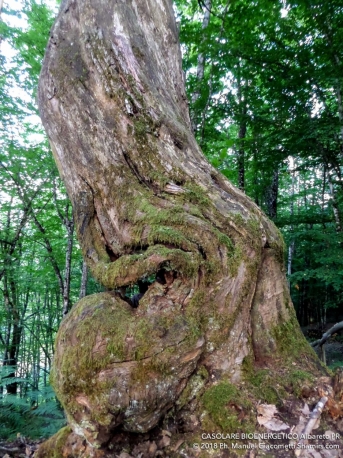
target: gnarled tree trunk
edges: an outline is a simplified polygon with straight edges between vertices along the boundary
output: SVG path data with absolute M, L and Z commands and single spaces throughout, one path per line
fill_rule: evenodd
M 166 435 L 161 446 L 141 435 L 171 422 L 186 441 L 196 429 L 224 429 L 232 392 L 239 399 L 237 388 L 257 364 L 286 370 L 291 360 L 305 361 L 312 370 L 316 361 L 298 329 L 283 270 L 283 242 L 277 229 L 253 202 L 231 184 L 206 161 L 193 136 L 184 86 L 180 51 L 171 0 L 64 0 L 57 20 L 52 30 L 39 84 L 39 102 L 42 119 L 57 163 L 72 202 L 79 241 L 86 261 L 93 275 L 110 291 L 81 299 L 65 318 L 58 334 L 52 381 L 59 398 L 66 410 L 70 426 L 76 435 L 86 438 L 83 457 L 111 443 L 112 450 L 119 451 L 124 441 L 130 441 L 132 455 L 155 456 L 143 448 L 157 446 L 173 454 Z M 122 295 L 123 288 L 148 278 L 152 282 L 135 310 Z M 41 448 L 41 456 L 49 456 L 49 447 L 61 447 L 70 432 L 65 430 Z M 216 414 L 217 396 L 224 397 L 224 414 Z

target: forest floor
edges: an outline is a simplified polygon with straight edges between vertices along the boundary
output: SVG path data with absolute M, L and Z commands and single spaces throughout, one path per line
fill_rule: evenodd
M 0 458 L 25 458 L 33 456 L 40 443 L 41 443 L 46 439 L 36 440 L 31 440 L 20 435 L 13 441 L 0 441 Z
M 343 343 L 333 340 L 326 343 L 325 347 L 326 359 L 326 365 L 332 369 L 336 369 L 334 368 L 337 367 L 343 366 Z

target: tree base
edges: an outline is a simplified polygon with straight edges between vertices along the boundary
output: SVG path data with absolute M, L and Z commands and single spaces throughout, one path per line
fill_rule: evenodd
M 299 423 L 305 403 L 312 409 L 324 392 L 329 394 L 330 401 L 322 416 L 320 426 L 313 434 L 318 437 L 328 431 L 340 435 L 340 426 L 331 419 L 343 414 L 337 410 L 340 404 L 334 398 L 331 378 L 322 374 L 326 371 L 315 358 L 306 364 L 311 365 L 312 373 L 304 371 L 304 367 L 293 363 L 291 367 L 281 366 L 272 368 L 265 366 L 260 368 L 246 362 L 241 383 L 235 386 L 225 381 L 207 387 L 200 381 L 205 379 L 205 374 L 199 371 L 192 376 L 180 399 L 155 428 L 144 434 L 133 433 L 125 431 L 120 427 L 115 430 L 106 445 L 98 448 L 91 446 L 84 437 L 79 436 L 69 427 L 64 428 L 40 446 L 34 458 L 89 458 L 110 458 L 114 457 L 129 458 L 179 457 L 198 458 L 211 456 L 219 458 L 236 457 L 289 457 L 294 455 L 287 447 L 293 442 L 287 438 L 267 439 L 253 439 L 253 434 L 289 434 Z M 278 413 L 275 418 L 290 427 L 288 429 L 277 431 L 259 425 L 257 408 L 261 404 L 277 405 Z M 310 445 L 326 445 L 343 447 L 337 436 L 335 440 L 310 441 Z M 272 449 L 265 453 L 268 446 L 280 446 L 276 452 Z M 339 456 L 339 450 L 334 450 L 330 456 L 334 458 Z M 317 447 L 318 456 L 327 457 Z

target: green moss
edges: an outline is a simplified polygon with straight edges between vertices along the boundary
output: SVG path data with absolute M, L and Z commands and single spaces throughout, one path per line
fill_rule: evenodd
M 216 229 L 214 229 L 214 233 L 215 233 L 220 244 L 224 245 L 227 249 L 229 254 L 234 252 L 234 245 L 230 237 Z
M 243 360 L 242 369 L 244 380 L 248 385 L 247 387 L 256 400 L 272 404 L 280 404 L 283 400 L 287 398 L 287 393 L 292 392 L 295 396 L 300 397 L 304 382 L 314 383 L 314 376 L 310 373 L 302 370 L 296 369 L 285 360 L 281 363 L 274 370 L 269 368 L 259 369 L 254 367 L 252 356 L 248 356 Z
M 160 171 L 156 170 L 152 170 L 150 173 L 150 176 L 153 182 L 159 183 L 161 189 L 165 189 L 164 188 L 170 181 L 174 181 L 173 180 L 171 176 L 168 176 Z
M 251 384 L 258 390 L 253 390 L 255 395 L 258 400 L 270 404 L 280 404 L 280 396 L 279 392 L 280 391 L 285 394 L 283 387 L 279 387 L 279 391 L 277 389 L 275 386 L 280 381 L 277 376 L 267 369 L 261 369 L 255 371 L 250 379 Z
M 143 222 L 150 225 L 169 224 L 180 224 L 184 223 L 185 210 L 182 206 L 178 205 L 171 205 L 164 209 L 159 207 L 159 202 L 150 197 L 149 199 L 140 196 L 136 199 L 135 204 L 136 208 L 140 211 L 140 215 L 135 217 L 135 223 L 139 224 Z
M 188 191 L 186 194 L 187 200 L 202 207 L 204 206 L 208 208 L 212 208 L 213 206 L 212 202 L 211 201 L 208 197 L 207 192 L 201 187 L 193 182 L 189 182 L 185 183 L 184 188 Z
M 193 208 L 193 213 L 197 213 L 197 218 L 202 215 L 198 208 L 189 203 L 187 210 L 182 206 L 176 204 L 170 207 L 169 203 L 167 208 L 159 208 L 159 202 L 154 202 L 154 198 L 139 198 L 134 204 L 138 211 L 135 218 L 134 239 L 137 244 L 141 242 L 143 233 L 147 234 L 143 242 L 151 246 L 155 243 L 162 243 L 166 245 L 173 245 L 187 251 L 192 251 L 197 253 L 200 246 L 207 258 L 203 265 L 207 272 L 206 277 L 207 282 L 212 282 L 222 269 L 221 261 L 218 255 L 218 246 L 224 246 L 226 250 L 229 268 L 233 271 L 237 268 L 237 260 L 241 258 L 241 246 L 235 247 L 230 237 L 207 223 L 200 223 L 196 220 L 191 220 L 188 216 L 188 207 Z
M 146 360 L 142 360 L 137 364 L 132 372 L 130 380 L 134 387 L 137 383 L 141 384 L 145 384 L 147 383 L 156 376 L 160 378 L 161 376 L 168 377 L 171 373 L 171 367 L 157 355 L 153 357 Z
M 273 241 L 270 242 L 270 246 L 274 251 L 276 259 L 278 260 L 281 266 L 285 266 L 285 257 L 286 247 L 284 239 L 282 234 L 280 230 L 274 225 L 274 229 L 277 234 L 277 239 Z
M 122 256 L 116 261 L 108 264 L 100 263 L 92 270 L 95 277 L 100 283 L 109 288 L 114 288 L 127 285 L 132 284 L 140 278 L 146 276 L 154 274 L 157 270 L 162 262 L 169 261 L 170 268 L 189 278 L 193 277 L 197 273 L 200 262 L 200 257 L 179 249 L 171 249 L 161 245 L 152 245 L 144 253 Z
M 208 372 L 204 366 L 200 366 L 195 374 L 188 379 L 187 384 L 179 398 L 176 403 L 178 410 L 182 409 L 186 405 L 188 405 L 191 400 L 195 398 L 199 398 L 199 396 L 203 394 L 204 388 L 209 376 Z
M 142 136 L 143 136 L 148 132 L 150 131 L 148 124 L 144 122 L 141 119 L 139 120 L 134 121 L 134 130 L 135 135 Z
M 63 449 L 69 436 L 72 432 L 71 427 L 67 426 L 58 431 L 56 434 L 46 441 L 41 444 L 35 454 L 36 458 L 63 458 L 64 456 Z
M 199 313 L 199 310 L 205 310 L 204 306 L 204 302 L 206 299 L 205 293 L 202 289 L 198 289 L 194 294 L 187 307 L 185 311 L 185 316 L 190 329 L 189 334 L 189 340 L 193 342 L 197 339 L 203 334 L 207 320 L 203 313 Z
M 208 417 L 205 425 L 204 426 L 212 429 L 216 427 L 227 433 L 236 432 L 243 430 L 246 432 L 253 430 L 253 425 L 249 416 L 244 420 L 239 419 L 238 416 L 241 410 L 242 409 L 248 413 L 251 409 L 251 404 L 235 386 L 227 382 L 222 382 L 209 388 L 208 388 L 202 397 L 201 402 L 207 413 Z
M 261 231 L 261 225 L 260 220 L 253 216 L 252 217 L 248 219 L 246 224 L 248 229 L 249 229 L 249 235 L 250 235 L 254 238 L 260 239 L 259 238 Z
M 125 361 L 137 361 L 132 367 L 129 383 L 134 385 L 139 383 L 144 385 L 153 378 L 163 380 L 171 375 L 170 358 L 176 350 L 180 349 L 179 342 L 187 352 L 189 339 L 195 340 L 189 328 L 191 324 L 183 315 L 170 313 L 167 309 L 154 317 L 138 315 L 125 303 L 108 293 L 103 293 L 85 297 L 74 307 L 62 325 L 58 333 L 54 367 L 51 373 L 51 381 L 60 400 L 64 406 L 68 406 L 68 412 L 72 415 L 81 410 L 76 398 L 76 394 L 81 394 L 87 397 L 91 405 L 96 406 L 91 412 L 90 420 L 105 425 L 109 422 L 108 401 L 108 394 L 116 386 L 117 380 L 114 376 L 109 380 L 99 378 L 99 373 L 112 367 L 115 363 Z M 160 339 L 167 333 L 167 343 L 165 347 Z M 134 336 L 133 340 L 127 337 Z
M 187 238 L 179 231 L 174 229 L 167 226 L 162 226 L 153 226 L 149 232 L 148 239 L 149 246 L 155 243 L 164 243 L 171 244 L 177 247 L 183 248 L 185 250 L 190 251 L 194 248 Z
M 201 366 L 197 369 L 197 374 L 202 378 L 205 380 L 207 380 L 209 376 L 209 374 L 206 368 L 203 365 Z
M 238 397 L 238 391 L 236 387 L 226 382 L 223 382 L 208 389 L 201 399 L 204 407 L 210 416 L 213 422 L 223 430 L 232 431 L 234 428 L 237 432 L 239 426 L 236 415 L 230 415 L 226 405 Z
M 242 246 L 241 243 L 237 243 L 234 248 L 234 250 L 229 253 L 228 258 L 228 268 L 230 273 L 233 277 L 237 275 L 239 266 L 240 266 L 244 257 L 244 251 Z
M 78 303 L 71 313 L 71 320 L 75 315 L 75 322 L 82 320 L 82 325 L 78 326 L 76 331 L 68 327 L 61 327 L 58 338 L 62 342 L 69 339 L 69 333 L 72 331 L 80 345 L 71 345 L 65 349 L 59 370 L 63 372 L 64 376 L 64 385 L 63 392 L 72 394 L 77 387 L 84 392 L 92 392 L 93 387 L 89 381 L 93 379 L 95 373 L 105 367 L 111 362 L 122 360 L 126 355 L 126 351 L 123 346 L 124 338 L 128 330 L 131 323 L 132 312 L 129 309 L 122 306 L 115 306 L 112 298 L 105 293 L 92 296 L 88 296 Z M 97 338 L 106 345 L 97 351 L 101 353 L 101 357 L 94 355 L 97 347 Z M 55 386 L 55 381 L 54 372 L 52 372 L 52 382 Z M 77 374 L 77 378 L 73 380 L 73 374 Z
M 292 387 L 294 394 L 298 397 L 302 396 L 301 395 L 302 389 L 303 388 L 305 383 L 303 382 L 309 382 L 311 385 L 314 381 L 314 377 L 311 373 L 301 370 L 297 369 L 290 372 L 288 378 Z
M 290 320 L 279 325 L 272 329 L 271 333 L 277 344 L 278 350 L 285 357 L 289 360 L 295 361 L 296 360 L 303 362 L 304 358 L 307 357 L 311 359 L 317 358 L 315 353 L 306 340 L 300 329 L 299 324 L 295 316 L 294 310 L 292 313 L 293 315 Z
M 133 320 L 133 313 L 129 306 L 125 306 L 108 294 L 104 293 L 92 296 L 88 296 L 81 301 L 77 305 L 71 312 L 67 324 L 61 327 L 57 342 L 70 342 L 71 335 L 78 340 L 72 344 L 65 345 L 62 359 L 56 352 L 56 360 L 51 377 L 51 381 L 63 405 L 68 404 L 68 410 L 72 413 L 78 409 L 75 399 L 75 393 L 83 393 L 91 399 L 96 399 L 104 393 L 108 393 L 108 382 L 101 382 L 93 378 L 102 370 L 108 368 L 110 364 L 118 361 L 140 359 L 147 356 L 147 352 L 152 348 L 157 338 L 156 330 L 153 328 L 153 324 L 142 318 L 138 320 Z M 135 335 L 135 348 L 125 346 L 126 335 Z M 97 419 L 103 415 L 102 424 L 106 421 L 107 412 L 99 410 L 94 413 Z M 111 379 L 111 386 L 115 386 L 115 380 Z M 55 367 L 58 367 L 59 374 L 55 374 Z
M 254 367 L 253 356 L 254 355 L 250 354 L 244 358 L 242 364 L 242 371 L 244 375 L 245 379 L 246 379 L 252 375 L 254 371 Z
M 241 214 L 237 213 L 233 214 L 233 212 L 230 216 L 230 217 L 236 226 L 241 227 L 245 227 L 246 225 L 246 223 L 244 219 Z

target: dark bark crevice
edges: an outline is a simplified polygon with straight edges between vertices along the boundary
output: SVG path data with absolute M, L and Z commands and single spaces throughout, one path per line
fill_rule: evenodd
M 139 183 L 145 186 L 150 190 L 152 190 L 155 195 L 157 195 L 159 190 L 158 189 L 151 181 L 146 179 L 144 175 L 140 174 L 140 173 L 134 162 L 130 159 L 129 155 L 125 152 L 123 152 L 123 156 L 127 165 L 137 179 Z

